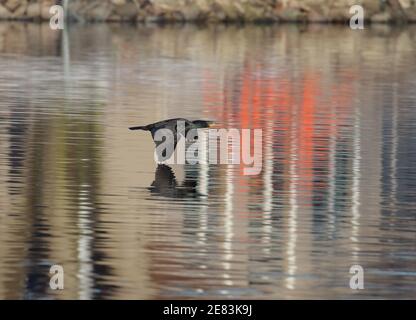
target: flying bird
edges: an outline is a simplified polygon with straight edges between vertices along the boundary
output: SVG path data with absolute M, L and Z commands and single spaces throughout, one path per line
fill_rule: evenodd
M 154 141 L 157 147 L 166 140 L 157 141 L 155 138 L 156 132 L 161 129 L 167 129 L 171 131 L 174 139 L 173 144 L 173 148 L 170 148 L 172 152 L 171 154 L 166 155 L 167 149 L 162 150 L 162 156 L 166 159 L 170 157 L 175 149 L 179 138 L 182 136 L 186 139 L 189 130 L 196 129 L 208 128 L 214 124 L 214 121 L 204 120 L 193 120 L 193 121 L 183 118 L 175 118 L 171 119 L 165 120 L 142 126 L 137 126 L 129 127 L 130 130 L 139 130 L 148 131 L 151 133 L 153 141 Z M 184 125 L 182 133 L 179 127 L 177 126 L 181 123 Z M 159 159 L 161 159 L 160 155 L 158 154 Z

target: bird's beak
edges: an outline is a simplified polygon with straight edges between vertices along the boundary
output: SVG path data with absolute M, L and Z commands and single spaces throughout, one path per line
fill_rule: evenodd
M 212 123 L 211 121 L 208 125 L 209 128 L 215 127 L 216 123 L 212 121 Z

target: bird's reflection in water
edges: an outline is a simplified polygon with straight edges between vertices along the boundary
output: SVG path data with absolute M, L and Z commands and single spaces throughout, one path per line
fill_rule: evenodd
M 149 189 L 152 194 L 172 198 L 191 198 L 200 196 L 197 190 L 197 180 L 192 170 L 185 169 L 185 177 L 183 182 L 179 184 L 171 167 L 167 165 L 163 164 L 158 164 L 155 173 L 155 178 Z

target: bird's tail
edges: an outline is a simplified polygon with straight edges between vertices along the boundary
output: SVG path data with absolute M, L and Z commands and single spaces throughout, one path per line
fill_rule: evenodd
M 135 126 L 133 127 L 129 127 L 130 130 L 143 130 L 147 131 L 149 129 L 148 126 Z

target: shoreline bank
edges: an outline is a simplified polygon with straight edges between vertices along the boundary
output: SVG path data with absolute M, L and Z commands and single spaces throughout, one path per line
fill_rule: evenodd
M 232 1 L 222 0 L 95 0 L 66 0 L 0 0 L 0 20 L 27 21 L 49 21 L 52 15 L 49 11 L 52 5 L 62 5 L 67 10 L 65 14 L 69 21 L 90 22 L 154 22 L 167 23 L 178 22 L 201 23 L 216 23 L 220 22 L 233 23 L 269 23 L 280 22 L 303 23 L 347 23 L 355 13 L 350 13 L 351 5 L 359 5 L 364 8 L 364 23 L 416 23 L 416 1 L 410 0 L 337 0 L 329 4 L 326 0 L 236 0 Z

